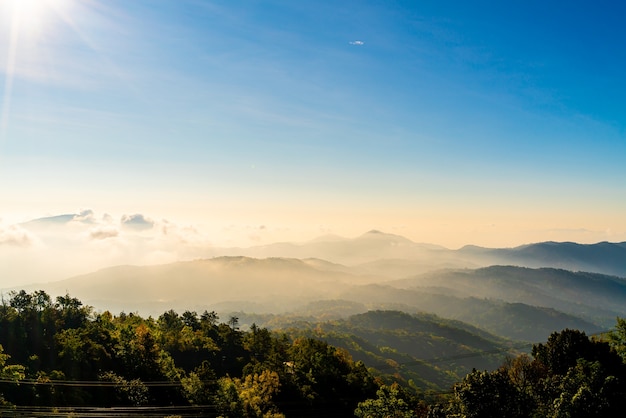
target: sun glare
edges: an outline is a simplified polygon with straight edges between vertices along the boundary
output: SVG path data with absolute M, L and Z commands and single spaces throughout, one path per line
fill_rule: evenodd
M 19 27 L 20 34 L 24 34 L 25 30 L 27 32 L 36 31 L 41 24 L 42 16 L 47 2 L 44 0 L 4 0 L 3 2 L 5 6 L 3 12 L 7 12 L 7 15 L 11 17 L 12 25 Z
M 11 20 L 11 26 L 18 30 L 20 37 L 30 37 L 41 33 L 47 25 L 51 24 L 54 16 L 68 7 L 72 0 L 0 0 L 1 12 L 4 16 L 8 16 Z
M 0 58 L 0 63 L 4 60 L 4 68 L 0 68 L 0 72 L 4 72 L 4 88 L 0 112 L 0 145 L 4 138 L 9 116 L 13 79 L 20 71 L 19 57 L 31 57 L 39 54 L 38 47 L 44 44 L 45 38 L 54 33 L 55 27 L 62 21 L 67 21 L 72 5 L 78 0 L 0 0 L 0 39 L 4 38 L 7 42 L 0 46 L 0 50 L 4 56 Z

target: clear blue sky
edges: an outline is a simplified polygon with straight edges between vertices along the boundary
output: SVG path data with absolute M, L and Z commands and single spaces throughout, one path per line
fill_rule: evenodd
M 375 228 L 451 247 L 469 244 L 500 246 L 547 240 L 626 241 L 626 24 L 626 5 L 620 2 L 370 1 L 48 0 L 0 0 L 0 82 L 2 122 L 0 136 L 0 220 L 6 238 L 13 225 L 33 218 L 92 209 L 99 215 L 136 214 L 206 229 L 210 243 L 248 245 L 282 239 L 305 240 L 327 232 L 350 236 Z M 245 232 L 258 227 L 264 235 Z

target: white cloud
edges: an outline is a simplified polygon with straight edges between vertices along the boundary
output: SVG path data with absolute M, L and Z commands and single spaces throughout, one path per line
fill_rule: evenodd
M 130 228 L 137 230 L 153 229 L 155 222 L 141 214 L 134 214 L 132 215 L 122 215 L 121 222 L 122 226 Z
M 209 234 L 195 226 L 179 225 L 168 220 L 156 221 L 143 214 L 116 216 L 94 214 L 90 209 L 77 214 L 55 215 L 16 225 L 0 224 L 0 275 L 3 279 L 2 286 L 6 286 L 58 280 L 89 272 L 106 267 L 125 264 L 142 265 L 210 257 L 213 255 Z
M 18 247 L 24 247 L 24 248 L 32 246 L 34 242 L 34 238 L 31 233 L 17 225 L 4 226 L 0 225 L 0 245 L 4 245 Z
M 350 41 L 349 44 L 352 45 L 360 46 L 364 45 L 364 42 L 360 40 L 353 40 L 355 41 Z
M 90 224 L 95 222 L 94 214 L 93 210 L 87 209 L 89 210 L 82 210 L 79 214 L 75 215 L 72 221 L 75 222 L 89 223 Z
M 119 231 L 115 228 L 109 227 L 99 227 L 101 226 L 93 228 L 89 231 L 89 235 L 91 239 L 100 240 L 104 239 L 117 237 L 119 235 Z

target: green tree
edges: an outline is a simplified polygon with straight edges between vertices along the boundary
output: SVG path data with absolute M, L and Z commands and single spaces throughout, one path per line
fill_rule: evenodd
M 532 349 L 532 354 L 534 358 L 546 366 L 549 374 L 564 375 L 568 372 L 570 368 L 575 366 L 580 358 L 589 361 L 598 361 L 607 368 L 613 370 L 621 369 L 623 364 L 622 359 L 612 350 L 608 343 L 600 341 L 596 341 L 590 340 L 582 331 L 566 329 L 560 332 L 552 333 L 545 344 L 535 344 Z
M 410 418 L 415 416 L 411 410 L 409 404 L 400 396 L 400 392 L 397 385 L 386 386 L 382 385 L 376 394 L 377 399 L 367 399 L 366 401 L 360 402 L 355 410 L 354 415 L 359 418 Z
M 276 418 L 283 417 L 274 403 L 274 397 L 278 393 L 280 386 L 279 377 L 276 372 L 266 370 L 259 374 L 249 375 L 242 379 L 225 377 L 219 380 L 218 389 L 216 396 L 216 404 L 220 412 L 230 417 L 271 418 Z
M 515 386 L 511 381 L 507 372 L 503 368 L 493 372 L 481 371 L 474 371 L 466 376 L 463 381 L 454 387 L 454 400 L 451 406 L 451 412 L 455 412 L 466 418 L 526 417 L 530 416 L 530 412 L 528 400 Z
M 148 389 L 144 383 L 139 379 L 127 380 L 111 371 L 100 374 L 100 380 L 113 383 L 115 388 L 117 405 L 143 406 L 148 403 Z
M 16 382 L 21 379 L 24 379 L 25 375 L 24 373 L 25 369 L 23 365 L 7 365 L 6 363 L 10 356 L 4 353 L 3 345 L 0 345 L 0 379 L 12 382 Z M 2 392 L 0 392 L 0 405 L 6 405 L 8 402 L 5 400 Z
M 617 317 L 615 329 L 608 334 L 608 342 L 611 347 L 615 352 L 621 356 L 624 361 L 626 361 L 626 319 Z
M 623 417 L 626 406 L 624 384 L 616 377 L 607 373 L 598 361 L 590 362 L 579 358 L 576 365 L 568 370 L 565 376 L 556 376 L 548 382 L 557 388 L 558 394 L 552 402 L 547 404 L 544 409 L 546 416 L 557 418 Z
M 358 403 L 375 395 L 377 387 L 362 363 L 354 363 L 347 351 L 334 347 L 323 341 L 310 338 L 298 338 L 293 343 L 288 352 L 290 360 L 287 364 L 288 371 L 285 375 L 287 379 L 284 386 L 297 391 L 297 395 L 310 404 L 317 407 L 329 408 L 352 414 Z

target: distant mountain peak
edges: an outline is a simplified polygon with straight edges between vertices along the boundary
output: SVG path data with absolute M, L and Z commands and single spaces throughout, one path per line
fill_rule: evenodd
M 391 239 L 405 241 L 410 241 L 409 239 L 400 235 L 393 234 L 374 229 L 368 231 L 357 238 L 357 239 L 362 238 Z

